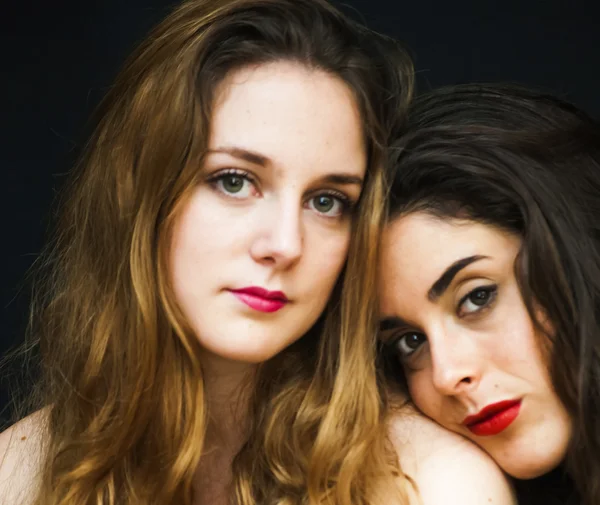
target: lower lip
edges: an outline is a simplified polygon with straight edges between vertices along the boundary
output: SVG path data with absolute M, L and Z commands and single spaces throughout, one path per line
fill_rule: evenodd
M 235 297 L 254 310 L 261 312 L 268 313 L 276 312 L 284 307 L 287 302 L 276 299 L 269 299 L 243 292 L 238 292 L 232 291 L 232 293 Z
M 480 436 L 492 436 L 500 433 L 510 426 L 517 417 L 519 413 L 521 405 L 521 401 L 503 410 L 484 420 L 467 426 L 468 429 L 474 434 Z

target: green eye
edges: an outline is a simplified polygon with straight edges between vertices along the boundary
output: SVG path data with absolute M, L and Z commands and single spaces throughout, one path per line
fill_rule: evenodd
M 317 213 L 326 217 L 339 217 L 345 214 L 351 206 L 346 196 L 328 193 L 324 193 L 313 197 L 306 203 L 308 207 Z
M 227 175 L 222 178 L 222 186 L 225 191 L 229 193 L 233 193 L 234 194 L 239 192 L 243 189 L 245 180 L 243 177 L 236 175 Z
M 333 197 L 326 195 L 320 195 L 314 199 L 314 207 L 318 212 L 325 213 L 329 212 L 333 208 L 335 204 L 335 200 Z
M 256 188 L 252 178 L 247 173 L 235 171 L 236 172 L 222 172 L 215 175 L 209 179 L 210 184 L 219 192 L 230 197 L 238 199 L 245 199 L 256 193 Z

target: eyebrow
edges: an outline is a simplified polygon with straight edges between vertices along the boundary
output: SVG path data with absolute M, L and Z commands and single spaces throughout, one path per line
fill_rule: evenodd
M 253 151 L 233 146 L 225 146 L 207 150 L 207 154 L 220 153 L 224 153 L 256 165 L 265 166 L 272 162 L 268 157 Z M 322 179 L 324 183 L 342 185 L 357 185 L 362 187 L 364 181 L 362 177 L 349 174 L 343 174 L 336 173 L 327 175 Z
M 430 301 L 434 302 L 442 296 L 458 273 L 467 266 L 477 261 L 484 259 L 489 259 L 489 256 L 477 255 L 466 257 L 456 261 L 445 270 L 444 272 L 429 290 L 427 296 Z
M 395 316 L 390 316 L 392 317 L 387 317 L 381 320 L 379 324 L 379 331 L 384 332 L 400 327 L 405 326 L 409 326 L 403 320 Z
M 217 153 L 224 153 L 243 160 L 256 165 L 265 166 L 270 163 L 270 159 L 263 155 L 256 152 L 241 148 L 233 146 L 227 146 L 223 147 L 219 147 L 215 149 L 209 149 L 206 154 Z
M 329 174 L 323 177 L 323 182 L 332 184 L 345 185 L 357 185 L 362 187 L 363 183 L 363 178 L 356 176 L 348 174 L 337 174 Z

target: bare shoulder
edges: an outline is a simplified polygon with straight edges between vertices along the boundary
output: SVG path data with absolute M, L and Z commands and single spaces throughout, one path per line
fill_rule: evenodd
M 33 498 L 40 472 L 43 449 L 44 434 L 46 428 L 47 410 L 40 410 L 16 423 L 0 434 L 0 505 L 17 504 L 27 505 Z
M 393 415 L 389 423 L 390 438 L 397 452 L 402 470 L 415 482 L 422 505 L 513 505 L 517 503 L 512 486 L 508 478 L 487 453 L 468 440 L 443 428 L 408 406 Z

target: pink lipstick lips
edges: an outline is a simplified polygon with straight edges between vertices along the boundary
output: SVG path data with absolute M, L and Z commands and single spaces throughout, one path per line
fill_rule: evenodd
M 465 418 L 463 424 L 474 434 L 480 436 L 490 436 L 498 434 L 505 430 L 517 417 L 519 413 L 521 405 L 521 400 L 508 400 L 489 405 L 482 409 L 479 413 Z
M 288 300 L 284 293 L 280 291 L 269 291 L 263 288 L 257 287 L 248 287 L 234 290 L 230 290 L 233 295 L 252 309 L 262 312 L 269 313 L 278 311 L 288 303 Z

